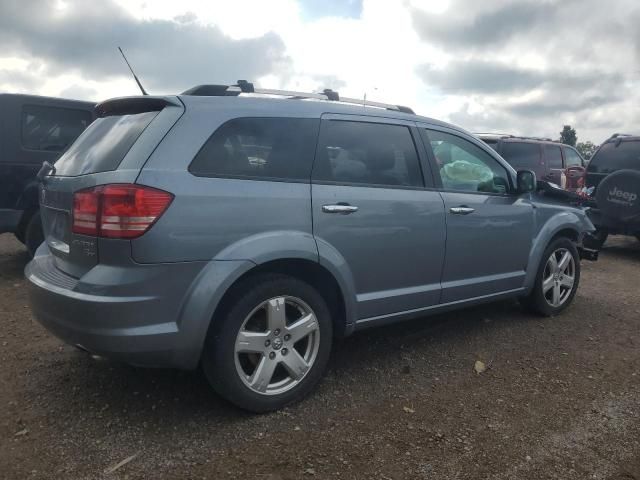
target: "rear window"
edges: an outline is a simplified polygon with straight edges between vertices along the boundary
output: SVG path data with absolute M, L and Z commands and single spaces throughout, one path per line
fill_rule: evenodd
M 189 167 L 189 171 L 196 176 L 229 177 L 264 179 L 309 180 L 315 150 L 319 119 L 283 118 L 238 118 L 223 124 L 207 141 Z
M 598 151 L 590 162 L 588 168 L 588 172 L 607 174 L 623 169 L 629 169 L 640 170 L 640 141 L 623 141 L 618 143 L 614 142 L 605 143 Z
M 91 123 L 92 115 L 89 111 L 73 109 L 25 105 L 22 110 L 21 133 L 21 140 L 23 149 L 56 152 L 64 151 L 83 131 Z
M 109 171 L 117 169 L 123 159 L 140 135 L 159 112 L 153 111 L 130 115 L 112 116 L 97 119 L 60 158 L 55 164 L 56 175 L 63 176 L 72 176 Z
M 540 159 L 540 145 L 535 143 L 517 142 L 503 142 L 501 155 L 515 170 L 528 169 L 534 169 L 539 165 Z

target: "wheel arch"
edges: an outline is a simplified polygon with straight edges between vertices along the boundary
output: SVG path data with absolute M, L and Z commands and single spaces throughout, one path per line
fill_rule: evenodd
M 544 252 L 549 244 L 556 239 L 562 237 L 568 238 L 579 246 L 581 244 L 583 235 L 586 231 L 584 221 L 573 212 L 569 211 L 556 214 L 548 220 L 533 241 L 532 247 L 527 265 L 527 270 L 524 285 L 528 293 L 533 287 L 538 269 Z
M 334 334 L 339 337 L 348 335 L 353 332 L 354 321 L 356 317 L 355 304 L 355 293 L 349 272 L 345 273 L 346 263 L 336 265 L 340 258 L 319 258 L 315 241 L 311 235 L 290 233 L 285 236 L 268 235 L 268 242 L 259 242 L 261 250 L 255 250 L 249 247 L 250 242 L 245 240 L 236 247 L 231 247 L 222 252 L 235 254 L 252 252 L 253 259 L 228 258 L 232 255 L 220 255 L 206 264 L 194 282 L 182 306 L 178 322 L 179 328 L 183 335 L 182 347 L 175 352 L 177 362 L 187 368 L 194 368 L 198 364 L 208 331 L 224 309 L 235 288 L 248 278 L 261 273 L 283 273 L 308 282 L 322 294 L 332 312 Z M 279 250 L 264 249 L 265 245 L 273 246 L 277 244 L 281 246 Z M 308 240 L 312 242 L 312 250 Z

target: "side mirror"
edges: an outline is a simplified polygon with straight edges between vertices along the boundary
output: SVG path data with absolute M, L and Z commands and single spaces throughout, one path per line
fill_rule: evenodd
M 517 193 L 530 193 L 536 191 L 537 186 L 537 182 L 536 175 L 533 171 L 527 170 L 521 170 L 517 172 Z

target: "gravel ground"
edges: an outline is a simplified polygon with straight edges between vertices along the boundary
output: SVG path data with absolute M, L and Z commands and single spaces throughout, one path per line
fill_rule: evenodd
M 320 478 L 379 479 L 640 479 L 640 243 L 631 238 L 611 240 L 597 263 L 584 262 L 582 283 L 573 306 L 559 318 L 541 319 L 524 313 L 515 302 L 500 303 L 359 333 L 335 347 L 328 373 L 318 389 L 302 403 L 277 413 L 257 416 L 243 413 L 223 402 L 209 388 L 199 373 L 135 368 L 89 357 L 61 343 L 31 319 L 22 271 L 27 259 L 24 249 L 11 236 L 2 235 L 0 245 L 0 478 L 129 479 L 145 478 L 276 479 Z M 480 375 L 473 370 L 477 359 L 490 368 Z

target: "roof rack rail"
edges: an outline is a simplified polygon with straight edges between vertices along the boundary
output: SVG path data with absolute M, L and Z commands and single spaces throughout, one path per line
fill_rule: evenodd
M 609 138 L 612 139 L 620 137 L 627 137 L 634 136 L 631 134 L 619 133 L 615 133 Z
M 503 138 L 528 140 L 545 141 L 555 142 L 558 143 L 558 140 L 554 140 L 550 138 L 546 137 L 539 137 L 519 135 L 503 133 L 482 133 L 477 132 L 473 135 L 479 136 L 483 135 L 486 136 L 490 135 L 499 137 Z
M 405 106 L 352 98 L 340 97 L 339 93 L 330 89 L 325 89 L 320 93 L 314 93 L 269 89 L 256 88 L 252 83 L 245 80 L 238 80 L 235 85 L 199 85 L 182 92 L 182 95 L 205 96 L 237 96 L 242 93 L 249 94 L 259 94 L 279 96 L 283 96 L 293 99 L 310 99 L 334 101 L 351 104 L 381 108 L 411 114 L 416 114 L 411 108 Z
M 514 137 L 514 135 L 513 134 L 497 132 L 473 132 L 473 135 L 479 136 L 482 135 L 487 135 L 503 137 Z

